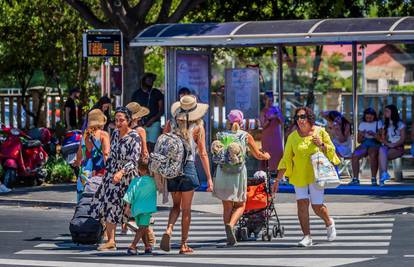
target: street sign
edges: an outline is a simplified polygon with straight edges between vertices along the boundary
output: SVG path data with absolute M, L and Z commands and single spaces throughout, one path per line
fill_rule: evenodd
M 123 49 L 123 42 L 122 33 L 118 30 L 89 30 L 83 34 L 83 57 L 122 57 Z

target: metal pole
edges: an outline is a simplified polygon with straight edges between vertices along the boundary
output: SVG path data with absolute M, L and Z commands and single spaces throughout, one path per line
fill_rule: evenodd
M 174 48 L 169 47 L 165 48 L 165 93 L 164 110 L 165 118 L 166 122 L 169 119 L 170 115 L 170 108 L 176 97 L 176 68 L 175 64 L 176 58 L 175 54 L 176 52 L 175 48 Z
M 362 46 L 361 44 L 362 56 L 362 68 L 361 73 L 362 79 L 361 92 L 364 93 L 365 93 L 366 89 L 366 77 L 365 68 L 366 64 L 365 49 L 366 45 L 364 43 Z
M 283 46 L 282 45 L 278 45 L 277 50 L 277 56 L 278 76 L 277 82 L 278 88 L 278 104 L 282 114 L 286 114 L 285 113 L 283 102 L 283 55 L 282 50 Z M 284 125 L 282 125 L 281 127 L 282 143 L 284 147 L 285 134 L 284 131 Z
M 358 119 L 358 72 L 357 51 L 357 43 L 353 41 L 352 46 L 352 88 L 353 108 L 353 114 L 352 112 L 353 119 L 354 137 L 353 148 L 354 150 L 357 143 L 357 139 Z
M 278 59 L 277 48 L 275 48 L 275 50 L 272 54 L 273 65 L 272 74 L 272 91 L 274 96 L 277 94 L 277 80 L 278 82 L 277 76 L 278 72 L 277 65 Z M 277 101 L 275 97 L 274 97 L 273 103 L 275 106 Z

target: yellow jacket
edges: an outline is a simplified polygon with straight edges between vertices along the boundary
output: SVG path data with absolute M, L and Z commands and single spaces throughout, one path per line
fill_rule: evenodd
M 285 146 L 285 150 L 282 158 L 278 166 L 278 170 L 286 169 L 285 176 L 289 178 L 290 183 L 297 187 L 304 187 L 315 182 L 314 173 L 311 161 L 311 155 L 321 150 L 312 142 L 313 136 L 301 137 L 296 130 L 289 135 Z M 334 146 L 328 134 L 324 128 L 318 127 L 315 131 L 320 137 L 326 148 L 326 152 L 325 154 L 330 161 L 335 165 L 339 165 L 340 160 L 336 154 Z

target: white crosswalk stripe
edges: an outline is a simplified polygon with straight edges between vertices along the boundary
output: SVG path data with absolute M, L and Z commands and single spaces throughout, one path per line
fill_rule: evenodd
M 19 251 L 14 254 L 24 257 L 12 263 L 17 266 L 69 266 L 86 267 L 98 265 L 104 267 L 111 263 L 121 266 L 180 266 L 184 264 L 203 266 L 221 265 L 226 266 L 275 266 L 336 266 L 372 260 L 388 253 L 395 218 L 387 216 L 342 216 L 334 217 L 336 222 L 338 237 L 334 242 L 327 242 L 326 237 L 326 229 L 321 219 L 315 217 L 311 217 L 311 230 L 314 246 L 310 248 L 297 248 L 297 242 L 301 239 L 302 235 L 297 218 L 293 216 L 280 216 L 281 223 L 285 228 L 285 238 L 274 238 L 268 242 L 261 241 L 261 239 L 242 242 L 235 248 L 225 248 L 225 234 L 221 217 L 199 213 L 193 213 L 189 241 L 189 245 L 195 249 L 194 254 L 183 257 L 178 256 L 178 250 L 180 242 L 180 221 L 178 221 L 171 240 L 173 250 L 168 253 L 158 250 L 158 243 L 154 251 L 155 256 L 142 255 L 134 257 L 126 257 L 125 252 L 133 238 L 132 234 L 122 236 L 117 234 L 117 251 L 98 252 L 92 246 L 78 246 L 72 243 L 69 235 L 58 236 L 52 241 L 36 244 L 33 248 Z M 154 228 L 155 234 L 159 242 L 167 223 L 168 218 L 164 212 L 155 217 L 156 222 Z M 0 259 L 0 266 L 11 263 L 6 259 Z M 47 257 L 55 257 L 53 260 Z M 56 256 L 60 258 L 56 262 Z

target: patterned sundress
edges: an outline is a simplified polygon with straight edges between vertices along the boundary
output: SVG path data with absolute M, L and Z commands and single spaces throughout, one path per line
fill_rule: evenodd
M 138 163 L 141 153 L 141 141 L 139 136 L 136 131 L 131 131 L 126 135 L 120 139 L 119 130 L 115 130 L 112 136 L 110 154 L 106 166 L 106 172 L 101 185 L 97 191 L 91 206 L 91 215 L 96 218 L 102 219 L 106 222 L 116 224 L 125 223 L 127 218 L 124 215 L 124 206 L 122 200 L 129 185 L 132 178 L 138 176 Z M 122 169 L 126 171 L 119 184 L 112 184 L 112 179 L 115 173 Z

